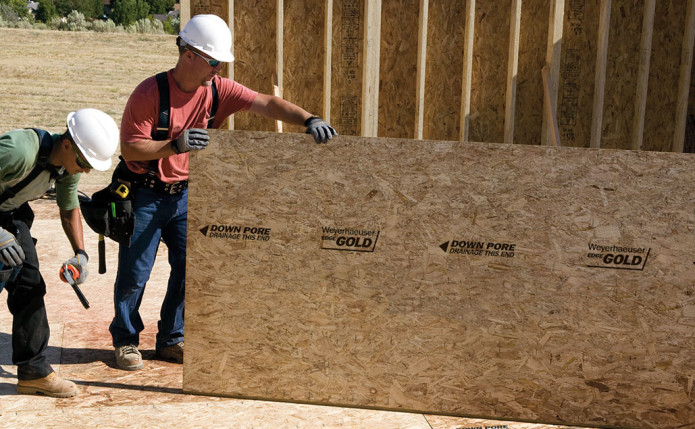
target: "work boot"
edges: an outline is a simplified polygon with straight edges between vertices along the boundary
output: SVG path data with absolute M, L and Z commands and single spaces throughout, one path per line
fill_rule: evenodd
M 42 378 L 31 380 L 18 380 L 17 387 L 17 392 L 20 394 L 40 394 L 52 397 L 61 398 L 66 398 L 76 396 L 78 393 L 78 388 L 74 382 L 59 377 L 54 371 L 47 376 Z
M 115 352 L 117 366 L 122 369 L 132 371 L 141 369 L 143 366 L 141 353 L 140 353 L 135 345 L 130 344 L 127 345 L 116 347 Z
M 155 354 L 158 357 L 164 360 L 170 361 L 181 364 L 183 363 L 184 341 L 170 346 L 156 349 Z

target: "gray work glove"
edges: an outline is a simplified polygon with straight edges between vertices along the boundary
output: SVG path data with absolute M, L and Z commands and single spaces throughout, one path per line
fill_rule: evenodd
M 209 136 L 206 129 L 192 128 L 184 131 L 176 140 L 172 140 L 171 146 L 174 152 L 178 154 L 188 152 L 192 150 L 201 150 L 207 147 L 209 140 Z
M 331 126 L 320 117 L 316 116 L 312 116 L 305 121 L 306 130 L 306 134 L 311 134 L 317 144 L 320 143 L 325 143 L 329 140 L 335 135 L 337 135 L 337 133 L 333 127 Z
M 25 258 L 25 254 L 23 250 L 12 233 L 0 227 L 0 261 L 4 265 L 14 267 L 21 265 Z
M 88 262 L 88 258 L 87 254 L 82 251 L 79 253 L 75 254 L 72 258 L 64 263 L 72 266 L 77 269 L 79 275 L 74 279 L 76 284 L 79 285 L 83 283 L 87 278 L 89 273 L 87 267 Z

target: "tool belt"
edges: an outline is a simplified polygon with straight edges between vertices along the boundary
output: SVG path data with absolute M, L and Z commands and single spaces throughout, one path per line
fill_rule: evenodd
M 112 185 L 93 194 L 91 198 L 87 197 L 80 197 L 80 208 L 84 219 L 88 226 L 95 232 L 106 237 L 108 237 L 121 244 L 130 246 L 130 238 L 134 229 L 135 218 L 132 206 L 132 200 L 128 197 L 129 191 L 122 184 L 115 189 Z M 120 196 L 126 194 L 126 198 Z
M 176 195 L 181 193 L 188 188 L 188 180 L 185 180 L 172 183 L 166 183 L 157 177 L 155 171 L 151 169 L 146 172 L 141 174 L 135 173 L 130 170 L 122 159 L 114 170 L 114 180 L 117 180 L 133 189 L 138 188 L 145 188 L 153 190 L 156 192 L 171 195 Z

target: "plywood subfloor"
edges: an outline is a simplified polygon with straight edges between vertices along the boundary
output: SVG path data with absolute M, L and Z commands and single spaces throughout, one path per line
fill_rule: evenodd
M 11 316 L 6 307 L 6 291 L 0 293 L 0 426 L 4 429 L 37 428 L 128 428 L 132 427 L 171 428 L 382 428 L 440 429 L 504 427 L 511 429 L 546 429 L 554 426 L 475 419 L 467 419 L 370 410 L 200 396 L 182 393 L 182 366 L 154 360 L 154 337 L 159 308 L 167 277 L 166 248 L 161 249 L 142 306 L 142 312 L 146 327 L 141 340 L 141 348 L 145 361 L 143 371 L 129 372 L 116 369 L 108 326 L 113 316 L 112 297 L 117 248 L 114 242 L 107 242 L 108 273 L 98 275 L 96 263 L 97 245 L 95 234 L 86 235 L 88 250 L 93 258 L 89 280 L 82 288 L 91 305 L 90 310 L 84 310 L 71 289 L 57 280 L 58 265 L 69 257 L 69 246 L 63 235 L 54 202 L 41 200 L 33 203 L 37 218 L 33 228 L 48 289 L 46 300 L 52 334 L 48 352 L 49 362 L 60 375 L 77 382 L 81 393 L 77 398 L 57 399 L 16 394 L 16 368 L 11 362 Z M 82 189 L 91 193 L 96 189 Z

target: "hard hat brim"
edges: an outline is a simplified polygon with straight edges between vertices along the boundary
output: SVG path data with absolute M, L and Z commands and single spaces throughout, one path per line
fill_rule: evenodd
M 232 63 L 235 59 L 235 57 L 230 53 L 232 52 L 223 52 L 221 53 L 213 52 L 206 53 L 214 59 L 223 62 Z
M 70 134 L 74 143 L 77 147 L 84 158 L 90 165 L 95 170 L 101 171 L 105 171 L 109 169 L 112 164 L 112 160 L 110 159 L 101 160 L 91 156 L 89 151 L 84 147 L 78 137 L 74 134 L 73 130 L 74 122 L 73 117 L 78 112 L 70 112 L 67 117 L 67 127 Z

